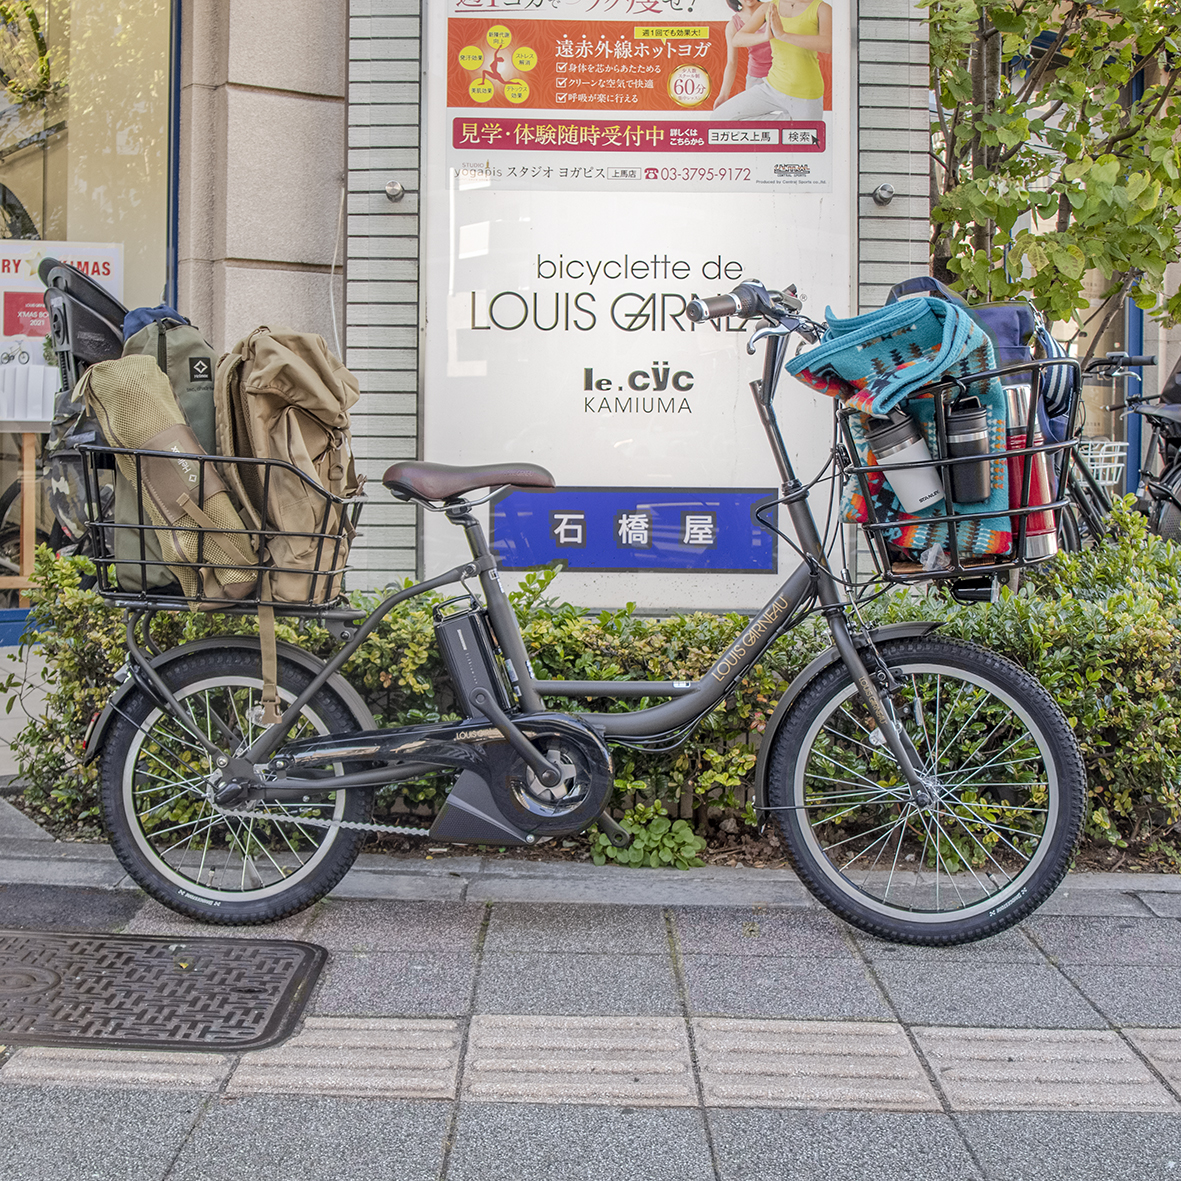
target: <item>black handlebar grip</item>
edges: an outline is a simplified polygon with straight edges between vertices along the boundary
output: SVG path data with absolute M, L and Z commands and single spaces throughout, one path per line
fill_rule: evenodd
M 686 313 L 691 321 L 696 322 L 730 316 L 750 317 L 758 312 L 763 293 L 760 285 L 743 282 L 729 294 L 703 298 L 699 297 L 689 302 L 686 308 Z
M 742 314 L 741 310 L 742 302 L 736 293 L 710 297 L 699 297 L 692 300 L 686 305 L 686 314 L 691 321 L 698 322 Z
M 1123 358 L 1122 365 L 1130 367 L 1155 367 L 1157 363 L 1157 357 L 1154 355 L 1130 355 Z

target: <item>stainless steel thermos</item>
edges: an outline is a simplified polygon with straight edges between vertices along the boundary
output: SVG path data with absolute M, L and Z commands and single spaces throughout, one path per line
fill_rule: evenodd
M 1046 454 L 1042 452 L 1027 456 L 1013 456 L 1008 459 L 1009 501 L 1011 510 L 1021 507 L 1026 458 L 1030 460 L 1030 479 L 1027 506 L 1031 508 L 1051 503 L 1053 499 Z M 1056 521 L 1052 510 L 1026 514 L 1024 556 L 1032 559 L 1052 557 L 1058 550 Z M 1004 386 L 1007 403 L 1007 449 L 1011 451 L 1025 448 L 1030 411 L 1030 385 L 1022 384 Z M 1035 419 L 1032 446 L 1043 446 L 1044 439 Z M 1012 527 L 1015 544 L 1021 519 L 1013 516 Z
M 883 473 L 905 512 L 914 513 L 938 503 L 944 499 L 944 492 L 922 431 L 905 412 L 894 410 L 889 421 L 867 432 L 868 440 L 878 465 L 885 469 Z M 904 468 L 894 466 L 904 464 L 923 464 L 927 465 Z

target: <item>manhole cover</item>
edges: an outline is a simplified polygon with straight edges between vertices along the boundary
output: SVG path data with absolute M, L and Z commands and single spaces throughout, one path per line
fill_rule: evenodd
M 160 937 L 74 934 L 0 930 L 0 1043 L 20 1043 L 239 1051 L 276 1043 L 290 1034 L 328 956 L 324 948 L 297 941 L 208 938 L 178 940 Z

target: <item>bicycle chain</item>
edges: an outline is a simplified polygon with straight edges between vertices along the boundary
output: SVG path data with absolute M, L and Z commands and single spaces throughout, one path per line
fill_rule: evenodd
M 423 837 L 431 835 L 429 829 L 395 825 L 387 825 L 339 820 L 328 821 L 317 818 L 312 818 L 282 814 L 223 809 L 214 804 L 214 809 L 219 815 L 224 817 L 297 823 L 302 825 L 327 829 L 341 828 L 374 832 Z

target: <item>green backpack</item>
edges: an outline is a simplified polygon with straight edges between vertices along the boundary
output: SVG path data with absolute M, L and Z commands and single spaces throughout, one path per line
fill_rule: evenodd
M 133 309 L 124 322 L 125 339 L 122 356 L 145 354 L 154 357 L 160 370 L 168 377 L 184 416 L 201 446 L 208 454 L 217 454 L 214 408 L 214 380 L 218 357 L 196 327 L 172 309 L 164 305 L 157 308 Z M 146 565 L 147 587 L 143 586 L 139 530 L 115 530 L 114 547 L 116 558 L 126 561 L 116 567 L 120 588 L 133 592 L 155 589 L 171 584 L 174 578 L 166 565 Z M 133 483 L 116 470 L 115 482 L 114 523 L 137 524 L 140 519 L 137 493 Z M 143 556 L 148 562 L 164 562 L 155 530 L 142 530 L 145 546 Z

